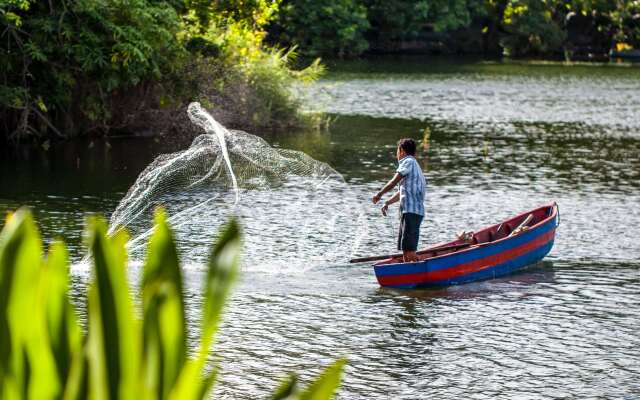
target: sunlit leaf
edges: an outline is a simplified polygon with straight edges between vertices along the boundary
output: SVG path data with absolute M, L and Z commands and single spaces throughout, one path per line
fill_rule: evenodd
M 211 372 L 204 377 L 199 384 L 199 391 L 196 395 L 196 399 L 208 399 L 209 395 L 217 377 L 218 372 L 218 368 L 214 368 Z
M 202 322 L 200 348 L 196 359 L 191 360 L 186 364 L 170 397 L 172 399 L 197 399 L 199 395 L 209 390 L 204 390 L 201 382 L 204 366 L 216 331 L 222 315 L 222 310 L 230 291 L 231 286 L 236 278 L 240 254 L 240 235 L 239 226 L 236 220 L 232 219 L 223 229 L 214 247 L 209 260 L 207 276 L 204 286 L 204 306 Z M 207 386 L 212 386 L 212 382 Z
M 229 294 L 232 283 L 235 281 L 237 275 L 240 253 L 240 232 L 238 222 L 233 218 L 223 229 L 214 247 L 209 260 L 207 278 L 205 284 L 205 301 L 203 313 L 203 341 L 207 340 L 215 333 L 222 314 L 222 310 Z
M 174 241 L 163 210 L 156 213 L 156 225 L 150 241 L 142 278 L 142 324 L 136 319 L 126 275 L 127 258 L 125 248 L 128 237 L 123 231 L 107 237 L 107 224 L 102 218 L 90 218 L 88 226 L 87 242 L 94 265 L 94 275 L 88 293 L 88 334 L 83 336 L 69 298 L 69 262 L 66 247 L 60 242 L 53 242 L 46 260 L 42 258 L 41 241 L 35 224 L 28 210 L 20 210 L 8 218 L 0 237 L 0 395 L 1 400 L 26 399 L 130 399 L 134 400 L 159 399 L 194 400 L 209 398 L 218 373 L 217 367 L 205 373 L 210 348 L 232 285 L 237 273 L 240 249 L 240 234 L 237 222 L 233 220 L 224 228 L 211 253 L 204 289 L 204 302 L 200 346 L 195 358 L 187 359 L 186 330 L 182 277 Z M 279 386 L 271 399 L 331 399 L 338 387 L 344 360 L 339 360 L 301 392 L 295 374 Z
M 120 231 L 111 237 L 107 237 L 107 224 L 103 219 L 94 217 L 88 221 L 88 244 L 94 264 L 94 281 L 89 289 L 88 308 L 89 322 L 88 353 L 90 373 L 89 377 L 90 391 L 105 394 L 109 397 L 123 399 L 135 399 L 139 386 L 139 359 L 140 353 L 137 323 L 135 319 L 125 270 L 127 261 L 125 247 L 128 237 L 124 231 Z
M 42 398 L 52 398 L 60 393 L 62 389 L 58 378 L 54 360 L 49 344 L 49 337 L 46 327 L 45 291 L 44 280 L 41 275 L 42 269 L 42 249 L 40 237 L 30 212 L 22 208 L 10 218 L 0 237 L 0 315 L 0 390 L 4 390 L 6 385 L 8 391 L 17 390 L 23 397 Z
M 294 394 L 296 394 L 298 379 L 297 375 L 294 374 L 289 376 L 283 381 L 281 383 L 275 391 L 273 395 L 271 396 L 271 400 L 283 400 L 292 398 Z
M 22 351 L 22 345 L 19 336 L 19 332 L 13 332 L 10 314 L 17 307 L 11 302 L 15 297 L 18 301 L 25 293 L 20 293 L 20 289 L 24 290 L 25 282 L 24 278 L 20 279 L 20 274 L 25 274 L 29 278 L 34 279 L 35 275 L 32 266 L 36 266 L 40 261 L 40 242 L 38 237 L 33 234 L 35 227 L 30 215 L 27 211 L 23 209 L 9 216 L 0 236 L 0 394 L 7 389 L 8 380 L 13 381 L 12 386 L 22 382 L 22 371 L 12 371 L 12 359 L 16 358 L 15 350 Z M 19 266 L 26 266 L 22 272 Z
M 145 263 L 142 286 L 144 319 L 143 326 L 143 358 L 145 378 L 145 383 L 152 393 L 157 393 L 158 398 L 166 398 L 177 379 L 186 359 L 186 331 L 184 315 L 184 303 L 182 291 L 182 277 L 173 236 L 167 224 L 164 211 L 158 210 L 155 217 L 155 227 L 154 232 L 150 240 Z
M 43 272 L 43 278 L 47 287 L 45 301 L 47 324 L 52 351 L 55 359 L 59 379 L 63 382 L 67 382 L 71 366 L 73 355 L 81 350 L 81 334 L 74 308 L 69 301 L 68 294 L 68 278 L 69 274 L 68 265 L 68 254 L 66 248 L 62 242 L 54 242 L 51 246 Z
M 332 399 L 340 384 L 342 371 L 347 360 L 339 359 L 330 366 L 304 390 L 298 397 L 299 400 L 325 400 Z

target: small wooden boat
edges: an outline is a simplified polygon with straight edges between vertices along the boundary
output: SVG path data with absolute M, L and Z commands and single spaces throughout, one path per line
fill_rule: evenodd
M 490 226 L 449 243 L 418 251 L 419 261 L 406 263 L 402 261 L 402 255 L 395 255 L 373 265 L 379 285 L 386 287 L 399 288 L 412 288 L 453 285 L 493 278 L 509 274 L 541 260 L 548 254 L 554 243 L 555 231 L 559 224 L 559 209 L 555 202 L 521 214 L 496 225 Z

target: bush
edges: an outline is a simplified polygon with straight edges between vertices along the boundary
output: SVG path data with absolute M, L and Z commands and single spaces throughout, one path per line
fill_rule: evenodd
M 416 41 L 425 45 L 431 42 L 460 40 L 466 36 L 483 36 L 485 49 L 502 47 L 506 55 L 521 56 L 562 54 L 566 43 L 567 32 L 566 17 L 575 14 L 591 18 L 594 28 L 586 33 L 586 40 L 597 46 L 601 41 L 600 36 L 606 36 L 606 47 L 618 42 L 640 48 L 640 2 L 633 0 L 608 1 L 600 0 L 401 0 L 394 1 L 378 0 L 324 0 L 315 2 L 308 0 L 286 0 L 281 8 L 280 17 L 270 30 L 273 37 L 281 43 L 299 46 L 305 54 L 314 54 L 346 56 L 358 55 L 369 48 L 375 51 L 403 51 L 402 42 Z
M 204 289 L 200 343 L 194 358 L 187 357 L 186 327 L 181 270 L 172 234 L 162 211 L 156 213 L 156 226 L 150 241 L 144 266 L 141 287 L 141 318 L 136 316 L 126 275 L 127 256 L 125 248 L 127 235 L 123 230 L 110 237 L 106 236 L 107 224 L 102 218 L 91 218 L 88 223 L 87 242 L 93 261 L 93 278 L 88 290 L 87 329 L 83 332 L 68 295 L 68 258 L 64 243 L 57 241 L 52 244 L 46 259 L 42 255 L 42 243 L 31 215 L 27 210 L 20 210 L 9 218 L 0 235 L 0 399 L 108 399 L 201 399 L 207 397 L 215 381 L 217 369 L 205 373 L 206 360 L 220 321 L 223 307 L 237 273 L 240 248 L 239 224 L 232 220 L 223 230 L 211 253 Z M 272 399 L 330 399 L 339 383 L 344 360 L 338 360 L 305 389 L 299 388 L 296 377 L 290 377 L 276 390 Z
M 370 34 L 381 46 L 396 41 L 418 39 L 425 31 L 432 29 L 438 32 L 450 31 L 467 26 L 471 23 L 473 17 L 478 17 L 483 9 L 483 5 L 480 0 L 404 0 L 391 2 L 383 0 L 360 0 L 366 5 L 370 22 L 374 29 Z
M 293 0 L 284 4 L 281 10 L 278 25 L 282 28 L 278 40 L 289 46 L 298 46 L 307 55 L 336 55 L 340 57 L 359 55 L 369 47 L 368 43 L 365 39 L 364 34 L 370 28 L 366 8 L 356 0 L 324 0 L 320 1 L 306 0 Z
M 234 17 L 226 17 L 230 12 L 223 9 L 213 14 L 209 14 L 205 21 L 194 16 L 189 19 L 189 26 L 184 32 L 188 41 L 199 39 L 219 49 L 219 59 L 213 60 L 209 57 L 196 57 L 191 60 L 192 70 L 200 72 L 185 75 L 200 88 L 194 91 L 200 94 L 198 100 L 213 107 L 214 115 L 219 118 L 214 109 L 232 110 L 232 118 L 220 118 L 227 126 L 254 131 L 266 128 L 302 127 L 309 128 L 317 126 L 314 115 L 301 113 L 301 104 L 291 90 L 294 85 L 314 81 L 325 71 L 318 58 L 303 70 L 294 70 L 293 65 L 296 60 L 295 48 L 285 50 L 267 47 L 264 43 L 266 33 L 263 29 L 275 14 L 273 7 L 261 6 L 254 9 L 252 18 L 238 20 Z M 218 70 L 225 72 L 216 79 L 209 79 L 208 69 L 201 66 L 216 63 L 223 66 Z
M 0 45 L 0 140 L 17 141 L 30 138 L 69 137 L 86 134 L 139 133 L 161 135 L 169 132 L 192 133 L 183 118 L 186 105 L 195 100 L 241 98 L 242 102 L 230 102 L 238 108 L 223 111 L 234 115 L 232 128 L 259 128 L 280 125 L 308 125 L 309 120 L 299 112 L 301 106 L 290 93 L 291 86 L 303 76 L 317 76 L 321 69 L 317 61 L 304 71 L 294 71 L 290 62 L 292 52 L 277 51 L 264 45 L 264 26 L 275 16 L 279 2 L 268 0 L 228 0 L 216 2 L 197 0 L 109 0 L 105 1 L 85 0 L 50 2 L 31 0 L 0 0 L 0 30 L 4 31 Z
M 484 15 L 484 5 L 481 0 L 401 0 L 397 1 L 375 0 L 324 0 L 320 1 L 300 0 L 287 0 L 282 7 L 276 24 L 271 27 L 271 32 L 281 43 L 299 46 L 304 54 L 311 55 L 358 56 L 370 48 L 375 49 L 393 50 L 399 41 L 419 39 L 421 35 L 430 30 L 442 31 L 453 30 L 469 25 L 474 16 Z
M 176 36 L 180 28 L 180 19 L 174 8 L 164 1 L 152 2 L 145 0 L 121 0 L 99 1 L 88 0 L 49 2 L 30 0 L 0 0 L 0 28 L 4 33 L 0 48 L 0 129 L 13 139 L 50 132 L 62 137 L 106 126 L 112 117 L 114 96 L 128 89 L 137 88 L 138 100 L 145 98 L 144 93 L 150 83 L 176 71 L 186 53 Z
M 553 7 L 538 0 L 510 0 L 505 8 L 502 21 L 504 28 L 508 34 L 502 39 L 501 44 L 504 50 L 504 54 L 508 56 L 516 56 L 562 53 L 564 42 L 566 38 L 566 33 L 563 29 L 563 25 L 554 19 L 558 14 Z

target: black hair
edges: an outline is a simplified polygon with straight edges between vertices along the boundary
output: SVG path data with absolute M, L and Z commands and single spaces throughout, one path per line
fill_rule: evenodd
M 413 139 L 409 138 L 402 138 L 404 139 L 400 139 L 398 143 L 398 147 L 402 149 L 407 154 L 413 156 L 415 156 L 416 150 L 416 143 Z

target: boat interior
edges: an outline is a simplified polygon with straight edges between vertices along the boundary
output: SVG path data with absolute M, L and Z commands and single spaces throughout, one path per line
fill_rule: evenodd
M 417 252 L 419 261 L 423 261 L 430 258 L 442 256 L 466 249 L 501 240 L 521 233 L 550 218 L 553 214 L 554 205 L 552 204 L 524 213 L 498 224 L 487 227 L 475 232 L 465 232 L 457 239 L 451 242 L 441 245 L 434 246 Z M 377 265 L 392 264 L 402 262 L 402 255 L 397 255 L 392 258 L 382 261 Z

